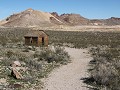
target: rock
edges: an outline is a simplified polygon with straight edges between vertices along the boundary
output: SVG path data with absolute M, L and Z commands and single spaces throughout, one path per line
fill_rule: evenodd
M 14 61 L 12 65 L 15 66 L 21 66 L 21 63 L 18 61 Z
M 20 67 L 21 65 L 22 64 L 18 61 L 14 61 L 11 68 L 11 75 L 17 79 L 23 79 L 23 77 L 21 73 L 19 71 L 24 68 Z
M 0 56 L 0 60 L 3 60 L 5 58 L 1 57 Z
M 32 50 L 32 46 L 28 46 L 28 49 L 31 50 Z
M 37 58 L 32 59 L 36 61 L 39 59 Z
M 16 67 L 16 68 L 18 71 L 21 70 L 25 72 L 28 68 L 26 67 L 27 68 L 23 67 Z
M 15 68 L 17 67 L 13 67 L 12 70 L 11 75 L 17 79 L 23 79 L 23 77 L 20 72 Z
M 9 87 L 11 88 L 15 88 L 13 89 L 24 87 L 20 84 L 10 84 Z M 20 88 L 20 90 L 21 90 L 21 89 Z
M 6 79 L 5 78 L 1 78 L 0 80 L 0 84 L 5 84 L 6 83 Z

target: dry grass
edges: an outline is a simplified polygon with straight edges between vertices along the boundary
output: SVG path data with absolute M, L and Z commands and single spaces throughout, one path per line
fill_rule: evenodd
M 112 90 L 119 90 L 120 78 L 119 79 L 120 73 L 120 50 L 120 32 L 113 30 L 115 31 L 105 32 L 98 32 L 93 31 L 89 32 L 85 31 L 86 32 L 62 31 L 45 31 L 49 36 L 49 44 L 66 45 L 72 47 L 79 48 L 94 47 L 96 47 L 91 49 L 91 52 L 94 59 L 90 62 L 90 66 L 89 73 L 91 74 L 90 77 L 89 79 L 88 77 L 89 84 L 99 90 L 99 89 Z M 5 28 L 1 28 L 0 31 L 0 41 L 1 45 L 0 47 L 5 48 L 15 48 L 15 46 L 17 46 L 16 48 L 22 48 L 23 50 L 22 46 L 24 46 L 24 40 L 23 36 L 30 30 L 27 28 Z M 57 60 L 54 62 L 58 62 L 58 59 L 56 59 L 60 56 L 54 56 L 54 52 L 55 53 L 59 52 L 59 50 L 51 53 L 51 50 L 49 49 L 43 49 L 45 50 L 41 53 L 36 51 L 36 52 L 34 55 L 34 57 L 38 58 L 38 60 L 49 62 L 53 62 L 53 60 Z M 31 58 L 26 58 L 31 60 L 29 60 L 29 62 L 27 62 L 29 67 L 38 70 L 40 67 L 41 69 L 41 63 L 40 66 L 37 62 L 33 62 L 31 59 Z M 61 54 L 66 54 L 64 53 L 60 53 L 61 58 L 59 63 L 61 63 L 61 60 L 67 57 L 65 57 Z M 49 69 L 46 70 L 49 71 L 52 67 L 52 65 L 48 64 Z M 4 54 L 0 52 L 0 56 L 4 56 L 6 54 Z M 15 54 L 12 58 L 13 61 L 15 57 L 16 59 L 16 55 Z M 39 57 L 39 55 L 45 56 L 43 58 Z M 28 49 L 24 49 L 24 51 L 29 51 Z M 42 77 L 46 74 L 42 74 L 41 77 Z M 24 61 L 28 61 L 28 60 L 25 59 L 26 60 Z M 23 60 L 24 60 L 24 58 L 22 58 Z M 4 71 L 5 70 L 1 71 L 4 72 Z M 3 51 L 5 52 L 4 49 Z M 9 52 L 8 55 L 9 57 Z
M 115 48 L 111 47 L 113 48 L 106 46 L 100 46 L 96 48 L 92 48 L 91 51 L 93 58 L 92 62 L 91 60 L 90 63 L 90 70 L 89 68 L 90 77 L 85 80 L 87 81 L 84 81 L 91 85 L 98 89 L 99 90 L 100 88 L 100 90 L 104 88 L 107 88 L 104 90 L 119 90 L 120 88 L 120 63 L 119 58 L 120 60 L 119 54 L 120 56 L 120 48 L 118 47 L 113 47 Z
M 0 50 L 1 50 L 0 54 L 0 57 L 3 57 L 3 60 L 0 60 L 0 68 L 1 66 L 0 73 L 0 78 L 3 78 L 7 80 L 6 84 L 1 85 L 7 90 L 8 89 L 16 89 L 29 90 L 30 88 L 35 89 L 36 89 L 36 87 L 40 89 L 42 86 L 40 79 L 47 76 L 53 69 L 61 64 L 67 64 L 70 58 L 67 52 L 64 51 L 64 48 L 58 47 L 60 46 L 46 47 L 48 48 L 40 47 L 30 47 L 32 48 L 25 46 L 18 46 L 14 45 L 14 47 L 8 47 L 9 45 L 2 47 L 1 45 Z M 23 65 L 21 66 L 27 69 L 26 70 L 24 73 L 23 71 L 21 72 L 24 78 L 23 80 L 17 80 L 11 76 L 10 64 L 14 61 L 17 61 L 15 60 L 21 61 L 19 62 Z M 14 87 L 15 84 L 18 84 L 22 86 L 19 88 Z M 27 48 L 27 52 L 25 52 L 26 50 Z M 23 86 L 25 87 L 22 87 Z

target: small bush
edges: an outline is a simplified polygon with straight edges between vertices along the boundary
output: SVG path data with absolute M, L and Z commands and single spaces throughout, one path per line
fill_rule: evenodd
M 64 63 L 68 63 L 70 59 L 70 57 L 66 51 L 65 52 L 64 48 L 62 48 L 59 46 L 53 46 L 55 47 L 42 48 L 42 50 L 35 52 L 34 57 L 37 58 L 38 58 L 38 60 L 43 61 L 47 61 L 49 63 L 56 61 L 54 62 L 58 63 L 62 63 L 60 64 Z
M 90 78 L 91 76 L 94 80 L 94 82 L 90 82 L 95 85 L 92 85 L 98 88 L 106 87 L 107 89 L 108 90 L 119 90 L 120 88 L 120 63 L 119 56 L 120 52 L 118 48 L 113 48 L 105 46 L 100 46 L 96 48 L 92 48 L 91 50 L 93 58 L 93 59 L 90 63 L 90 65 L 92 69 L 90 70 L 89 71 L 91 75 Z

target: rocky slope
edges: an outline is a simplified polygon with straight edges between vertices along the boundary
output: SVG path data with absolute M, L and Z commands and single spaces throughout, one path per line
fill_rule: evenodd
M 56 12 L 52 12 L 54 13 L 50 13 L 57 18 L 65 24 L 70 25 L 87 25 L 89 20 L 90 19 L 85 18 L 78 14 L 71 14 L 73 13 L 69 14 L 62 14 L 59 16 Z
M 1 25 L 6 26 L 15 26 L 13 27 L 18 26 L 24 27 L 29 26 L 50 26 L 55 24 L 51 23 L 51 20 L 50 19 L 52 18 L 59 23 L 61 23 L 59 20 L 49 13 L 45 12 L 37 11 L 32 9 L 28 9 L 20 13 L 11 15 L 10 17 L 6 18 L 7 19 L 1 22 L 5 22 Z
M 92 25 L 120 25 L 120 18 L 114 17 L 112 17 L 108 19 L 96 19 L 90 20 L 89 24 Z

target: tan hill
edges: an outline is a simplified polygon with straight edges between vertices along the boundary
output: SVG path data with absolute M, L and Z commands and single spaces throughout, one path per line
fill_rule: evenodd
M 0 25 L 2 25 L 6 23 L 7 21 L 6 20 L 2 20 L 1 22 L 0 20 Z
M 57 18 L 65 24 L 70 25 L 87 25 L 89 20 L 90 19 L 85 18 L 78 14 L 63 14 L 59 16 L 56 12 L 52 12 L 54 13 L 50 13 Z
M 65 22 L 70 24 L 71 25 L 87 25 L 89 20 L 85 18 L 78 14 L 63 14 L 59 16 L 61 17 L 60 18 L 65 21 Z
M 10 16 L 4 20 L 1 21 L 1 25 L 3 26 L 16 27 L 28 27 L 32 26 L 30 27 L 41 26 L 46 26 L 61 25 L 87 25 L 88 21 L 89 20 L 83 17 L 78 14 L 65 14 L 59 15 L 55 12 L 51 13 L 44 12 L 31 9 L 28 9 L 20 13 L 14 14 Z
M 24 27 L 29 26 L 50 26 L 55 24 L 51 23 L 51 19 L 54 19 L 56 22 L 61 23 L 61 21 L 60 21 L 52 15 L 50 13 L 38 11 L 32 9 L 28 9 L 20 13 L 16 14 L 14 14 L 9 17 L 5 20 L 4 19 L 4 23 L 1 25 L 6 26 L 15 26 L 13 27 L 18 26 Z

